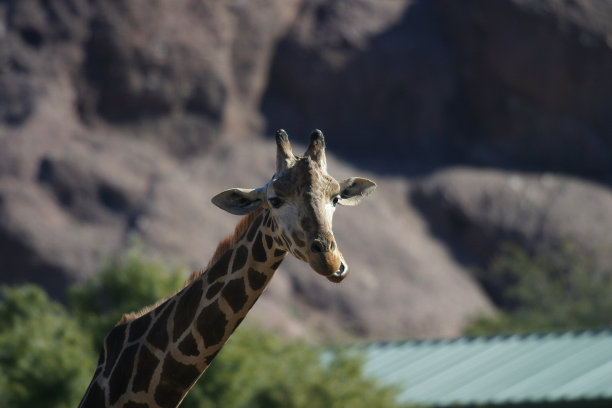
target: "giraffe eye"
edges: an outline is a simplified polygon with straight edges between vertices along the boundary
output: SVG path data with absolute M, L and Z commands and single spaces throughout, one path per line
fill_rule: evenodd
M 283 203 L 282 199 L 276 196 L 272 196 L 274 197 L 270 197 L 268 200 L 270 204 L 273 208 L 279 208 Z
M 334 207 L 337 205 L 340 198 L 339 194 L 338 196 L 337 194 L 334 198 L 333 196 L 332 202 Z

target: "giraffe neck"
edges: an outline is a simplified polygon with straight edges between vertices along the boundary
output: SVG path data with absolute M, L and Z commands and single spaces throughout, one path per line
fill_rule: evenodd
M 277 224 L 267 210 L 262 210 L 239 237 L 203 272 L 183 289 L 153 309 L 130 321 L 117 325 L 106 337 L 97 371 L 79 407 L 121 407 L 130 408 L 177 407 L 195 382 L 205 370 L 253 305 L 263 291 L 286 254 Z

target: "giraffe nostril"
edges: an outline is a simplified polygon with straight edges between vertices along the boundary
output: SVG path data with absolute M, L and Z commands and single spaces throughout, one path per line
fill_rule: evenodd
M 335 247 L 335 242 L 332 240 L 329 245 L 330 251 L 334 251 Z
M 319 253 L 326 252 L 326 249 L 324 244 L 321 240 L 315 239 L 311 245 L 310 250 L 314 253 Z

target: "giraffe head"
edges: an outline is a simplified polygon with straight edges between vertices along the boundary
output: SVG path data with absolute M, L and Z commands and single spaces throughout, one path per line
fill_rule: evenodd
M 223 192 L 213 198 L 212 202 L 219 207 L 233 214 L 242 215 L 261 209 L 268 210 L 273 221 L 278 227 L 274 233 L 283 247 L 297 258 L 310 264 L 313 270 L 334 282 L 340 282 L 348 275 L 349 269 L 336 243 L 332 229 L 332 217 L 338 204 L 352 206 L 357 204 L 376 189 L 376 184 L 368 179 L 353 177 L 339 182 L 327 173 L 324 136 L 321 131 L 315 130 L 311 135 L 310 142 L 304 156 L 297 156 L 293 154 L 287 133 L 283 129 L 276 132 L 277 151 L 276 170 L 272 178 L 265 186 L 255 189 L 234 188 Z

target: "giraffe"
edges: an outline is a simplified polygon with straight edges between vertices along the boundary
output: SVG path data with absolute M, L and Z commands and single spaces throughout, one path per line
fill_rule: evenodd
M 349 268 L 337 246 L 332 230 L 332 217 L 337 204 L 353 206 L 375 190 L 377 184 L 367 179 L 354 177 L 338 182 L 327 173 L 324 135 L 319 129 L 312 132 L 306 153 L 300 157 L 293 154 L 287 133 L 282 129 L 276 132 L 276 170 L 271 180 L 261 188 L 251 189 L 235 188 L 222 192 L 211 199 L 214 204 L 224 210 L 243 217 L 238 223 L 233 234 L 220 243 L 207 267 L 191 276 L 179 292 L 137 313 L 126 314 L 105 338 L 95 373 L 79 407 L 162 408 L 177 407 L 243 319 L 264 290 L 280 264 L 288 253 L 310 265 L 313 270 L 333 282 L 340 282 L 349 274 Z

